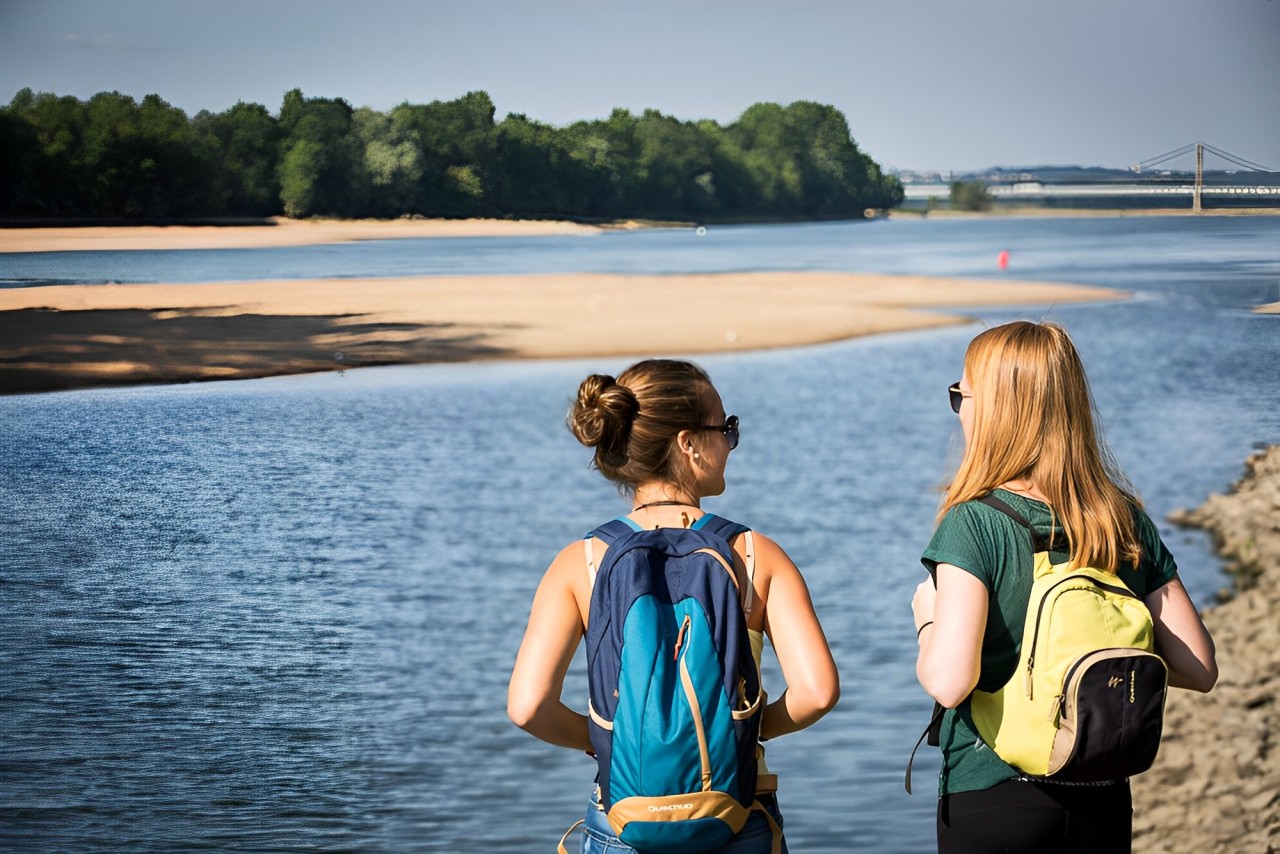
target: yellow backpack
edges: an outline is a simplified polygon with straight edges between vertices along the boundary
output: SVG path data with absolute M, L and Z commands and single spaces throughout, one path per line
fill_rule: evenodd
M 993 694 L 975 690 L 970 699 L 973 720 L 981 737 L 1003 760 L 1027 775 L 1066 781 L 1091 782 L 1118 779 L 1146 771 L 1154 762 L 1160 741 L 1168 675 L 1166 663 L 1155 653 L 1154 626 L 1148 609 L 1117 575 L 1091 567 L 1069 569 L 1050 563 L 1048 545 L 1037 538 L 1028 521 L 1001 500 L 990 495 L 978 500 L 1011 517 L 1031 535 L 1034 555 L 1034 576 L 1017 667 L 1009 681 Z

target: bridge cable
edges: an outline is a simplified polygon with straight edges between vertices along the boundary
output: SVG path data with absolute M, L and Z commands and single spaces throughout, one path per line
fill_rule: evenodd
M 1227 161 L 1232 164 L 1251 171 L 1272 172 L 1270 168 L 1243 158 L 1202 142 L 1197 143 L 1193 142 L 1171 151 L 1142 161 L 1136 165 L 1139 170 L 1150 168 L 1190 153 L 1199 145 L 1216 156 Z
M 1137 164 L 1139 168 L 1146 168 L 1176 157 L 1190 152 L 1194 150 L 1196 143 L 1190 143 L 1179 148 L 1161 155 L 1141 161 Z
M 1204 148 L 1209 151 L 1222 158 L 1252 171 L 1269 172 L 1274 171 L 1259 164 L 1248 161 L 1242 158 L 1219 149 L 1206 143 L 1203 143 Z

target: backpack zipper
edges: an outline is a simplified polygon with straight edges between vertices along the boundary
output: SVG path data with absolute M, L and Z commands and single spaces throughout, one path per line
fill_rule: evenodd
M 676 654 L 681 682 L 690 710 L 699 748 L 701 772 L 701 791 L 709 791 L 712 784 L 712 775 L 709 751 L 702 710 L 685 658 L 679 655 L 681 645 L 687 629 L 691 629 L 691 618 L 686 613 L 676 645 Z
M 1063 681 L 1063 693 L 1059 695 L 1058 702 L 1050 714 L 1050 722 L 1054 720 L 1055 712 L 1059 719 L 1066 714 L 1067 691 L 1076 672 L 1085 664 L 1101 658 L 1098 653 L 1110 652 L 1112 649 L 1094 650 L 1096 651 L 1085 655 L 1075 661 L 1065 674 Z
M 691 619 L 690 615 L 686 614 L 681 626 L 674 646 L 673 655 L 673 660 L 679 660 L 680 655 L 680 651 L 687 633 L 691 626 Z
M 1099 588 L 1107 591 L 1137 599 L 1136 595 L 1126 587 L 1122 586 L 1109 585 L 1083 573 L 1074 573 L 1066 576 L 1053 584 L 1043 595 L 1037 609 L 1031 649 L 1028 654 L 1024 680 L 1024 690 L 1028 699 L 1033 699 L 1032 677 L 1034 666 L 1035 655 L 1040 637 L 1040 626 L 1046 605 L 1058 587 L 1074 579 L 1086 579 Z
M 1070 575 L 1054 583 L 1041 597 L 1036 613 L 1031 648 L 1028 653 L 1024 677 L 1024 692 L 1028 699 L 1033 699 L 1033 675 L 1035 655 L 1040 637 L 1040 628 L 1045 608 L 1057 587 L 1077 577 L 1084 576 Z

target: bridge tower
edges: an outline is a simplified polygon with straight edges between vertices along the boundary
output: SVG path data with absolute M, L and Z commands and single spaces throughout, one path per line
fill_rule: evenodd
M 1271 168 L 1244 159 L 1202 141 L 1197 141 L 1183 146 L 1177 149 L 1139 163 L 1130 168 L 1134 172 L 1140 174 L 1145 170 L 1174 159 L 1186 156 L 1194 149 L 1196 159 L 1194 184 L 1192 188 L 1192 211 L 1198 213 L 1203 211 L 1202 200 L 1204 189 L 1204 157 L 1206 150 L 1211 154 L 1221 158 L 1236 166 L 1248 171 L 1267 173 L 1274 172 Z M 1253 195 L 1268 195 L 1274 192 L 1274 184 L 1269 182 L 1264 186 L 1252 188 L 1243 187 L 1230 190 Z M 1210 193 L 1219 191 L 1211 187 Z
M 1201 197 L 1203 181 L 1203 142 L 1196 142 L 1196 173 L 1193 197 L 1193 212 L 1202 212 Z

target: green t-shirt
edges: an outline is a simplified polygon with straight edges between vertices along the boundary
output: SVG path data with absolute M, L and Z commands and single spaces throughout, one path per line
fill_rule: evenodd
M 1011 677 L 1017 664 L 1032 581 L 1032 546 L 1027 531 L 1004 513 L 975 500 L 952 507 L 940 522 L 921 560 L 931 573 L 941 562 L 959 567 L 981 580 L 990 593 L 987 621 L 982 643 L 980 672 L 977 689 L 993 693 Z M 1020 774 L 996 756 L 977 735 L 967 699 L 943 717 L 940 739 L 943 758 L 939 794 L 983 790 Z M 1123 565 L 1117 574 L 1141 599 L 1176 578 L 1177 566 L 1148 515 L 1140 509 L 1136 514 L 1142 557 L 1137 567 Z M 1029 522 L 1038 535 L 1049 537 L 1052 528 L 1050 506 L 1001 489 L 994 493 Z M 1064 552 L 1051 552 L 1054 563 L 1065 562 L 1069 556 Z M 1065 544 L 1065 536 L 1059 532 L 1058 541 Z

